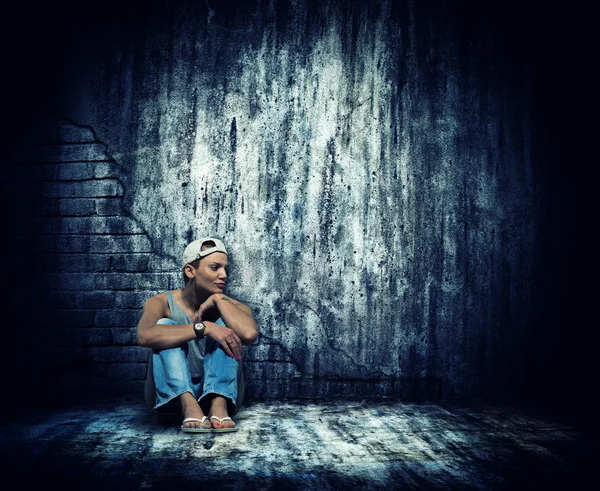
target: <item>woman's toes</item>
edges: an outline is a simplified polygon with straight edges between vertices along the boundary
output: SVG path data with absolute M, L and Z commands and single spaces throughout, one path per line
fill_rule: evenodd
M 210 418 L 210 419 L 212 426 L 217 429 L 224 428 L 232 428 L 236 425 L 235 424 L 232 420 L 228 419 L 224 420 L 215 416 L 214 416 Z

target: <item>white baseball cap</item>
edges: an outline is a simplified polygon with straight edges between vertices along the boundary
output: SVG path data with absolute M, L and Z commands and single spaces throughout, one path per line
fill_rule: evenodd
M 182 260 L 183 262 L 182 268 L 188 264 L 196 260 L 216 252 L 220 252 L 228 254 L 223 242 L 218 239 L 209 237 L 207 238 L 202 238 L 194 241 L 187 245 L 184 251 Z M 212 242 L 216 245 L 205 250 L 201 250 L 204 243 Z

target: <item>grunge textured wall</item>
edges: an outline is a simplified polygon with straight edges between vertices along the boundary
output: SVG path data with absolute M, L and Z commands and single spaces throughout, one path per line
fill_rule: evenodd
M 177 262 L 185 243 L 203 234 L 223 238 L 231 253 L 230 294 L 253 308 L 262 334 L 248 354 L 253 393 L 264 397 L 352 395 L 446 398 L 501 397 L 517 394 L 524 375 L 557 339 L 558 331 L 551 327 L 541 339 L 539 324 L 549 316 L 541 307 L 561 293 L 541 289 L 549 254 L 544 248 L 553 228 L 547 225 L 550 182 L 547 172 L 550 153 L 535 92 L 537 74 L 494 17 L 465 2 L 380 1 L 376 2 L 286 1 L 130 3 L 83 26 L 66 21 L 50 97 L 44 98 L 45 107 L 89 136 L 88 141 L 100 145 L 120 191 L 108 196 L 120 199 L 117 213 L 128 226 L 104 228 L 102 234 L 142 234 L 152 259 L 128 272 L 167 274 L 132 278 L 126 289 L 104 280 L 102 291 L 120 290 L 120 302 L 102 306 L 104 319 L 120 315 L 121 338 L 114 334 L 115 323 L 99 327 L 97 312 L 87 321 L 97 334 L 78 355 L 93 364 L 119 364 L 119 371 L 92 370 L 99 377 L 111 375 L 113 382 L 142 378 L 143 355 L 134 354 L 133 328 L 145 295 L 178 286 Z M 42 185 L 78 179 L 44 175 Z M 110 357 L 94 355 L 95 344 L 112 349 Z M 64 280 L 74 269 L 52 268 Z M 69 281 L 58 281 L 59 289 L 69 290 Z M 38 235 L 58 232 L 37 227 Z M 59 261 L 60 250 L 45 261 Z M 80 179 L 98 179 L 93 172 Z M 101 253 L 111 254 L 110 242 Z M 100 284 L 85 283 L 93 291 Z

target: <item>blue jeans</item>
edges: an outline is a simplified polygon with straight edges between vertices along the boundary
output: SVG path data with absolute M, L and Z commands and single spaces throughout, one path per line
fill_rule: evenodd
M 198 401 L 205 414 L 208 412 L 210 399 L 209 395 L 220 395 L 226 399 L 229 415 L 233 416 L 240 406 L 243 398 L 243 383 L 242 362 L 228 356 L 218 343 L 211 338 L 205 337 L 204 372 L 201 378 L 192 377 L 189 367 L 187 358 L 188 344 L 173 348 L 161 350 L 152 350 L 151 363 L 151 368 L 154 381 L 154 411 L 160 413 L 180 413 L 179 396 L 186 392 L 190 392 Z M 177 321 L 167 318 L 159 319 L 158 324 L 168 324 L 177 325 Z M 220 325 L 225 325 L 219 318 L 216 323 Z

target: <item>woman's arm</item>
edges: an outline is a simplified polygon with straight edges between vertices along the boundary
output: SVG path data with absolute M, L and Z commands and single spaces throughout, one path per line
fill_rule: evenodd
M 250 345 L 258 338 L 258 327 L 252 315 L 251 309 L 242 303 L 234 299 L 223 294 L 214 294 L 199 308 L 199 316 L 202 318 L 203 313 L 212 308 L 216 308 L 227 327 L 233 330 L 237 335 L 243 344 Z
M 166 295 L 159 294 L 147 299 L 143 307 L 143 312 L 137 326 L 137 342 L 141 346 L 157 349 L 165 349 L 179 346 L 195 338 L 196 336 L 192 324 L 175 325 L 169 324 L 157 324 L 158 320 L 168 316 L 168 305 Z
M 137 327 L 137 339 L 140 346 L 156 349 L 166 349 L 176 347 L 196 338 L 192 323 L 179 325 L 167 324 L 157 324 L 159 319 L 168 317 L 168 303 L 164 294 L 159 294 L 145 301 L 143 312 Z M 212 322 L 204 321 L 206 325 L 205 335 L 209 336 L 217 341 L 228 355 L 232 357 L 240 356 L 242 352 L 242 341 L 234 330 L 228 327 L 221 326 Z

